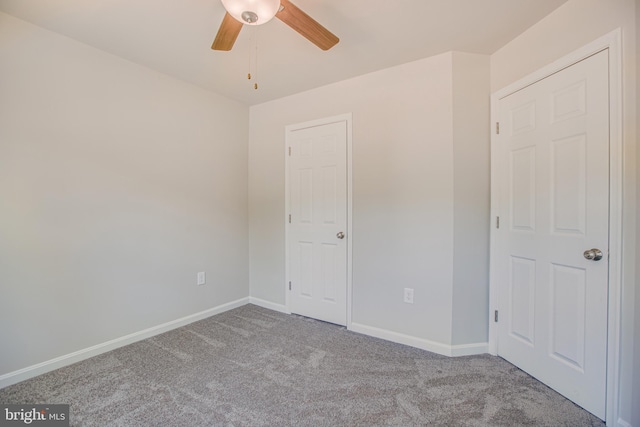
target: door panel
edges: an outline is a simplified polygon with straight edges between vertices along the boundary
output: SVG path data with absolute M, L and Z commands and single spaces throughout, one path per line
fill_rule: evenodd
M 535 308 L 535 260 L 511 256 L 511 270 L 509 288 L 511 306 L 509 324 L 510 328 L 509 332 L 512 337 L 521 340 L 525 345 L 533 346 L 534 342 Z
M 584 374 L 585 327 L 586 275 L 585 269 L 552 264 L 551 288 L 550 351 L 551 356 Z
M 535 166 L 535 147 L 527 147 L 522 149 L 514 151 L 510 153 L 510 162 L 511 204 L 511 222 L 512 228 L 522 231 L 535 231 L 535 175 L 536 171 Z
M 567 233 L 571 234 L 584 235 L 586 220 L 586 185 L 587 181 L 586 170 L 586 134 L 580 134 L 552 142 L 551 163 L 551 190 L 552 194 L 551 205 L 552 233 L 557 234 Z
M 502 224 L 497 232 L 496 259 L 498 286 L 498 307 L 508 315 L 498 325 L 498 354 L 603 419 L 605 415 L 608 280 L 609 170 L 608 52 L 605 50 L 498 101 L 500 133 L 497 138 L 502 159 L 506 167 L 499 191 Z M 599 248 L 605 255 L 600 261 L 584 259 L 583 252 L 592 248 Z
M 334 123 L 295 130 L 289 135 L 290 153 L 288 160 L 291 216 L 288 233 L 289 257 L 289 277 L 291 281 L 290 300 L 290 310 L 295 313 L 346 326 L 347 306 L 347 175 L 347 134 L 346 121 Z M 337 233 L 344 233 L 344 238 L 340 239 Z

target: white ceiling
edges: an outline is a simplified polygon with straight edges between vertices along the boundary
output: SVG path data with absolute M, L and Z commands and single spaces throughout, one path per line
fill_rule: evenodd
M 244 27 L 232 52 L 212 51 L 210 47 L 225 12 L 220 0 L 0 0 L 0 10 L 22 19 L 137 63 L 251 105 L 260 103 L 374 71 L 452 50 L 474 53 L 491 54 L 562 4 L 567 0 L 295 0 L 294 3 L 339 37 L 341 42 L 329 51 L 322 51 L 277 19 L 258 27 Z M 254 32 L 258 45 L 258 90 L 254 90 L 247 78 L 249 72 Z

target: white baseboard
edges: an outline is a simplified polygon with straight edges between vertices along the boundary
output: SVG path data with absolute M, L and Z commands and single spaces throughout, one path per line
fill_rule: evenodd
M 217 306 L 210 309 L 140 331 L 96 345 L 15 371 L 0 375 L 0 389 L 36 376 L 61 368 L 135 342 L 166 332 L 226 311 L 245 305 L 251 300 L 247 297 L 241 299 Z
M 442 355 L 449 356 L 462 356 L 487 353 L 488 348 L 488 343 L 482 343 L 462 345 L 449 345 L 408 335 L 383 329 L 352 322 L 349 329 L 352 331 L 398 343 L 418 348 Z
M 632 427 L 632 424 L 621 418 L 618 418 L 617 425 L 619 427 Z
M 268 309 L 279 312 L 287 314 L 292 314 L 285 305 L 273 303 L 265 300 L 253 297 L 249 297 L 249 303 Z
M 488 353 L 488 345 L 487 341 L 482 343 L 475 343 L 460 345 L 451 345 L 451 356 L 455 357 L 482 354 Z

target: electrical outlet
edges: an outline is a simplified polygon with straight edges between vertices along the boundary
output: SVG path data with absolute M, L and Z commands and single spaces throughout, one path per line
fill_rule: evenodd
M 206 279 L 205 272 L 198 272 L 197 275 L 197 285 L 203 285 L 206 283 Z
M 413 304 L 414 300 L 414 289 L 410 288 L 404 288 L 404 302 L 406 303 Z

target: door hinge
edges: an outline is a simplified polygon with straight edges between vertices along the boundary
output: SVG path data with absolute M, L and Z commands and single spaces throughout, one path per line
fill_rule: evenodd
M 500 134 L 500 127 L 499 122 L 496 122 L 496 134 Z
M 494 322 L 498 322 L 498 310 L 495 310 L 494 313 Z
M 291 281 L 289 281 L 289 290 L 290 292 L 292 288 Z
M 288 219 L 289 223 L 291 224 L 292 219 L 291 214 L 289 214 Z
M 288 147 L 288 153 L 290 157 L 291 155 L 292 149 L 290 148 L 292 147 Z
M 500 218 L 498 215 L 496 218 L 496 228 L 499 229 L 500 227 Z

